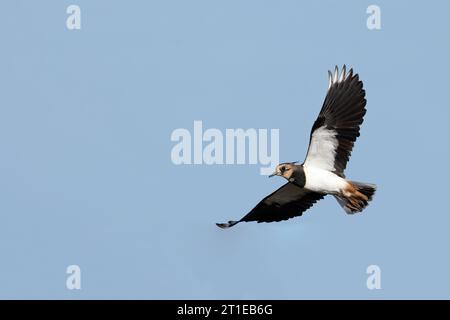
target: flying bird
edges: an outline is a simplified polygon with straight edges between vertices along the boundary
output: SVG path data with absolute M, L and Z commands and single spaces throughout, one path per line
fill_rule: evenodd
M 277 166 L 275 172 L 268 177 L 277 176 L 285 178 L 288 182 L 274 192 L 263 199 L 247 214 L 239 220 L 226 223 L 216 223 L 219 228 L 229 228 L 241 222 L 273 222 L 285 220 L 301 215 L 315 203 L 328 195 L 334 196 L 347 214 L 354 214 L 362 211 L 372 199 L 376 190 L 376 185 L 347 180 L 344 173 L 355 142 L 360 133 L 360 129 L 366 110 L 365 90 L 358 74 L 353 74 L 353 68 L 347 72 L 345 64 L 340 72 L 336 65 L 334 73 L 328 71 L 329 80 L 327 93 L 323 105 L 310 133 L 310 141 L 306 157 L 302 165 L 295 162 L 282 163 Z

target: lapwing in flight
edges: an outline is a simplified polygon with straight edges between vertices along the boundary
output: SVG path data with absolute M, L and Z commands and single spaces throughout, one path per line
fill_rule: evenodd
M 268 177 L 280 176 L 289 181 L 277 190 L 260 201 L 249 213 L 239 220 L 226 223 L 216 223 L 221 228 L 229 228 L 240 222 L 272 222 L 285 220 L 301 215 L 316 202 L 322 199 L 327 195 L 333 195 L 346 213 L 353 214 L 362 211 L 372 199 L 376 190 L 376 185 L 352 181 L 345 179 L 344 172 L 355 142 L 360 133 L 360 129 L 366 110 L 366 100 L 362 82 L 357 74 L 353 74 L 352 68 L 347 73 L 345 64 L 340 73 L 336 65 L 334 73 L 329 72 L 329 82 L 327 94 L 321 110 L 317 119 L 314 123 L 310 135 L 310 142 L 305 161 L 300 165 L 295 162 L 279 164 L 273 174 Z

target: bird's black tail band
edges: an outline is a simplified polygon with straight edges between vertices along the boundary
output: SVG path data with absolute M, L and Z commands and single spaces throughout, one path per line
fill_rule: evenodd
M 368 203 L 372 200 L 376 190 L 376 185 L 372 184 L 352 181 L 348 181 L 348 186 L 341 195 L 334 195 L 338 202 L 348 214 L 352 214 L 363 211 L 367 207 Z

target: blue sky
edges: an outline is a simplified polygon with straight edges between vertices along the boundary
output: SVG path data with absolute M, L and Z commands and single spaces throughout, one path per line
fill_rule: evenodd
M 0 298 L 226 299 L 395 298 L 450 298 L 449 216 L 446 206 L 449 175 L 449 109 L 447 96 L 450 70 L 448 2 L 437 1 L 431 6 L 423 1 L 146 1 L 4 1 L 0 13 L 0 174 Z M 345 63 L 359 73 L 367 93 L 367 115 L 346 173 L 350 179 L 378 184 L 376 199 L 361 216 L 347 216 L 331 196 L 320 202 L 300 218 L 280 223 L 265 224 L 247 223 L 226 231 L 218 229 L 214 223 L 241 217 L 262 198 L 284 183 L 281 179 L 269 179 L 259 174 L 260 165 L 174 165 L 171 160 L 171 133 L 178 128 L 192 129 L 195 120 L 201 120 L 205 128 L 276 128 L 280 130 L 280 161 L 304 160 L 310 129 L 321 107 L 327 87 L 327 70 Z M 82 269 L 82 290 L 66 289 L 66 267 L 75 264 Z M 66 8 L 72 3 L 81 7 L 81 30 L 69 31 L 66 27 Z M 381 290 L 366 289 L 366 267 L 375 263 L 382 269 Z M 366 8 L 372 3 L 381 6 L 381 30 L 366 29 Z

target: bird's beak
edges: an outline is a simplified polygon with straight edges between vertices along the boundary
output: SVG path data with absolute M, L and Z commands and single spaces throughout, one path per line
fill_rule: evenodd
M 279 174 L 276 172 L 273 173 L 268 176 L 270 178 Z

